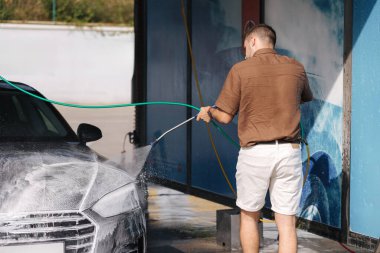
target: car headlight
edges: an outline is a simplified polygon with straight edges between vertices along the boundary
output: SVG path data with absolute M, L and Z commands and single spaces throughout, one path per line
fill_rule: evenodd
M 103 217 L 109 217 L 133 210 L 140 207 L 139 203 L 139 199 L 135 185 L 133 183 L 124 186 L 106 195 L 99 200 L 93 205 L 91 209 Z

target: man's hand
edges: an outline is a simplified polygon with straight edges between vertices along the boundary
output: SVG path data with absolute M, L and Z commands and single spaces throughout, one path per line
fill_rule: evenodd
M 209 106 L 205 106 L 207 107 L 201 107 L 196 120 L 199 121 L 202 119 L 204 121 L 208 123 L 211 121 L 210 112 L 211 107 Z

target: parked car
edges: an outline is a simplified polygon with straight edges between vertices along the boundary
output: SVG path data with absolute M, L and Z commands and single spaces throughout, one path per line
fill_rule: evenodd
M 76 135 L 52 104 L 37 99 L 25 94 L 1 81 L 0 84 L 0 252 L 77 253 L 125 253 L 146 251 L 146 222 L 143 208 L 144 202 L 138 180 L 127 171 L 117 167 L 85 145 L 88 142 L 97 140 L 103 137 L 99 128 L 88 124 L 80 124 Z M 30 86 L 20 83 L 15 84 L 33 94 L 42 95 Z

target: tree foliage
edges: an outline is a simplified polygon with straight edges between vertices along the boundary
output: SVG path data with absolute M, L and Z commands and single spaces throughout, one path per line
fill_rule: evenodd
M 57 22 L 61 22 L 81 24 L 82 23 L 99 23 L 116 24 L 133 25 L 134 0 L 56 0 L 55 17 Z M 53 20 L 53 0 L 0 0 L 0 20 L 5 21 L 13 20 L 28 21 L 49 21 Z

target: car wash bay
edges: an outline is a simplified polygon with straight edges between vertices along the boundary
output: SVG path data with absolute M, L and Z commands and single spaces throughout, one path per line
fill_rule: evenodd
M 380 4 L 375 1 L 335 1 L 299 0 L 279 1 L 272 0 L 252 1 L 245 0 L 239 1 L 224 0 L 212 1 L 190 0 L 184 2 L 187 27 L 181 14 L 181 1 L 147 1 L 136 1 L 136 68 L 133 90 L 134 101 L 146 101 L 161 100 L 180 101 L 199 106 L 200 102 L 195 80 L 197 75 L 205 104 L 213 104 L 216 99 L 228 71 L 233 64 L 241 60 L 241 42 L 242 25 L 249 19 L 270 24 L 276 29 L 278 38 L 276 50 L 280 53 L 293 57 L 304 64 L 315 98 L 313 102 L 302 107 L 302 121 L 311 151 L 311 167 L 309 176 L 304 188 L 299 213 L 300 227 L 322 236 L 353 245 L 374 249 L 379 237 L 380 220 L 376 214 L 380 204 L 378 200 L 379 188 L 377 183 L 380 178 L 378 167 L 379 161 L 375 146 L 368 143 L 378 143 L 379 121 L 380 117 L 376 100 L 380 93 L 377 83 L 378 66 L 374 64 L 378 58 L 376 50 Z M 201 124 L 192 124 L 177 130 L 152 150 L 156 168 L 160 168 L 160 173 L 155 175 L 160 182 L 170 187 L 224 204 L 233 204 L 233 195 L 226 182 L 207 136 L 207 128 Z M 141 145 L 149 143 L 166 130 L 196 113 L 188 109 L 158 106 L 136 109 L 136 130 Z M 234 171 L 238 152 L 216 129 L 210 128 L 228 178 L 234 184 Z M 197 72 L 193 69 L 186 36 L 186 26 L 189 32 Z M 223 129 L 236 140 L 236 121 Z M 270 207 L 268 202 L 263 213 L 270 217 Z M 306 151 L 302 159 L 306 162 Z
M 148 211 L 147 215 L 148 253 L 168 253 L 191 252 L 197 253 L 226 252 L 231 252 L 229 249 L 217 244 L 216 233 L 216 211 L 221 210 L 230 209 L 231 207 L 213 202 L 156 184 L 149 184 L 148 189 Z M 77 128 L 78 124 L 84 121 L 99 126 L 102 130 L 104 137 L 99 141 L 90 144 L 95 150 L 112 158 L 118 157 L 122 149 L 123 142 L 119 137 L 132 130 L 134 126 L 133 121 L 130 120 L 133 116 L 135 112 L 133 108 L 106 109 L 101 114 L 96 111 L 90 110 L 60 107 L 59 110 L 69 122 L 73 129 Z M 302 230 L 298 230 L 299 242 L 299 253 L 327 252 L 342 253 L 348 252 L 335 241 Z M 270 253 L 277 251 L 277 232 L 274 223 L 264 223 L 264 246 L 261 252 L 266 252 Z M 350 248 L 358 253 L 371 253 L 372 251 L 351 247 Z M 126 151 L 130 152 L 133 147 L 132 144 L 127 143 L 125 147 Z
M 378 244 L 380 221 L 377 214 L 380 206 L 378 182 L 380 178 L 378 149 L 380 124 L 377 99 L 380 95 L 377 72 L 379 74 L 378 57 L 380 4 L 375 1 L 265 0 L 258 1 L 238 0 L 147 0 L 136 2 L 136 59 L 133 92 L 135 102 L 161 100 L 183 102 L 200 106 L 200 98 L 195 84 L 198 79 L 205 104 L 213 104 L 231 66 L 242 59 L 241 48 L 241 26 L 249 19 L 270 24 L 278 31 L 277 52 L 295 58 L 304 64 L 316 99 L 312 103 L 302 106 L 302 122 L 311 150 L 310 172 L 303 190 L 303 195 L 299 209 L 300 252 L 346 252 L 337 242 L 343 242 L 356 252 L 373 252 Z M 234 185 L 235 166 L 238 149 L 215 128 L 210 129 L 227 176 L 224 176 L 215 156 L 205 124 L 194 122 L 178 129 L 168 135 L 153 148 L 147 169 L 150 181 L 148 185 L 149 200 L 147 212 L 149 252 L 225 252 L 230 250 L 216 244 L 216 210 L 234 208 L 234 197 L 226 178 Z M 197 113 L 190 109 L 159 105 L 136 108 L 136 112 L 130 109 L 102 111 L 61 110 L 70 122 L 92 122 L 85 117 L 97 119 L 94 123 L 102 129 L 105 137 L 115 135 L 119 142 L 108 143 L 98 142 L 88 144 L 112 159 L 123 150 L 122 136 L 128 131 L 136 130 L 134 137 L 137 146 L 148 145 L 166 130 Z M 264 252 L 273 252 L 276 248 L 276 231 L 273 223 L 264 223 Z M 236 120 L 223 128 L 233 140 L 237 141 Z M 269 201 L 264 208 L 264 217 L 271 218 Z M 187 30 L 192 44 L 193 63 L 186 35 Z M 302 157 L 306 165 L 306 151 Z M 39 174 L 46 180 L 52 178 Z M 136 123 L 132 120 L 136 114 Z

